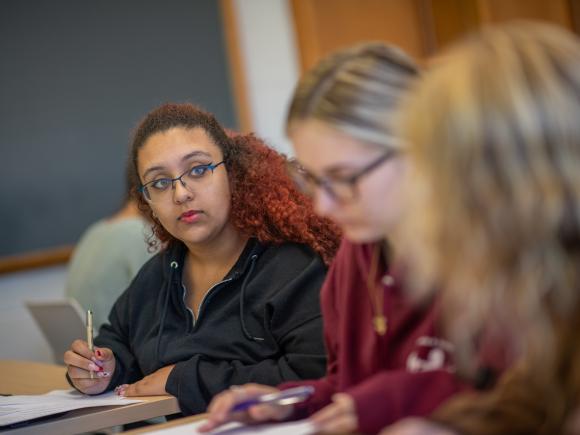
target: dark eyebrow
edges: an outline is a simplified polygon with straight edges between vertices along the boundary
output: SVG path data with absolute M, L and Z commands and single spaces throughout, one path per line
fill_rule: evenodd
M 210 154 L 206 152 L 202 151 L 194 151 L 190 153 L 189 153 L 182 157 L 181 162 L 185 162 L 191 159 L 191 158 L 200 156 L 207 157 L 211 159 L 212 158 Z M 149 168 L 144 172 L 143 176 L 144 180 L 148 174 L 152 172 L 161 170 L 166 169 L 162 166 L 154 166 Z

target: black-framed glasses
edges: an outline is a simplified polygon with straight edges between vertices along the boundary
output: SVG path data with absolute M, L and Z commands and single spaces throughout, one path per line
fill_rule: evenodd
M 190 168 L 179 176 L 175 178 L 159 178 L 144 184 L 138 189 L 143 195 L 146 200 L 153 203 L 162 202 L 171 200 L 176 181 L 180 182 L 184 188 L 193 193 L 195 188 L 194 186 L 207 176 L 208 173 L 213 173 L 216 168 L 224 163 L 223 160 L 215 164 L 211 163 L 207 164 L 196 165 Z
M 358 195 L 358 191 L 357 186 L 360 179 L 371 172 L 385 162 L 397 155 L 397 151 L 391 149 L 352 175 L 345 176 L 331 175 L 320 177 L 312 173 L 305 168 L 295 159 L 288 160 L 287 165 L 288 171 L 296 184 L 301 191 L 310 196 L 314 196 L 316 189 L 321 188 L 334 199 L 343 202 L 349 201 L 355 199 Z

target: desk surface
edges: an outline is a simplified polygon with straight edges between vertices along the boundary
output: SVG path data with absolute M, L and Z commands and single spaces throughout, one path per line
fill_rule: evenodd
M 71 411 L 60 416 L 43 420 L 37 423 L 32 423 L 23 427 L 9 431 L 10 434 L 18 435 L 43 433 L 47 435 L 56 434 L 62 435 L 93 431 L 105 428 L 180 412 L 176 398 L 172 396 L 151 396 L 147 397 L 138 397 L 145 402 L 118 407 L 108 407 L 88 408 Z M 69 389 L 70 387 L 64 377 L 66 369 L 62 366 L 41 363 L 0 360 L 0 393 L 7 394 L 43 394 L 54 389 Z
M 18 395 L 43 394 L 56 389 L 71 389 L 65 378 L 66 368 L 62 366 L 24 361 L 20 361 L 0 360 L 0 393 Z
M 146 427 L 125 432 L 123 434 L 131 435 L 144 434 L 163 429 L 180 426 L 194 422 L 205 418 L 207 414 L 199 414 L 193 416 L 185 417 L 181 418 L 165 423 L 153 425 Z

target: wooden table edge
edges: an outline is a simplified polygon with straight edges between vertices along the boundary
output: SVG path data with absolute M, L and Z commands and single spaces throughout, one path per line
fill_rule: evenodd
M 122 434 L 128 434 L 133 435 L 140 434 L 144 434 L 159 430 L 180 426 L 192 423 L 206 418 L 207 414 L 204 413 L 186 417 L 181 418 L 165 423 L 158 424 L 125 432 Z
M 180 409 L 176 398 L 169 395 L 158 396 L 134 397 L 145 401 L 122 406 L 122 412 L 107 415 L 108 412 L 118 410 L 119 406 L 90 407 L 73 410 L 53 419 L 44 420 L 7 431 L 12 435 L 23 435 L 43 433 L 47 435 L 51 434 L 60 435 L 79 433 L 79 428 L 82 433 L 96 431 L 107 428 L 144 420 L 151 418 L 179 413 Z M 159 407 L 154 414 L 147 413 L 153 407 Z

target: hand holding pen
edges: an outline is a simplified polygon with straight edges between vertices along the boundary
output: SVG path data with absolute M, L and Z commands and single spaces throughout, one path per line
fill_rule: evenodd
M 70 349 L 64 355 L 64 361 L 67 366 L 67 375 L 74 386 L 80 391 L 86 394 L 98 394 L 104 391 L 108 386 L 116 364 L 113 352 L 107 348 L 94 347 L 93 343 L 92 318 L 92 313 L 87 312 L 87 341 L 79 339 L 73 342 Z
M 284 406 L 301 402 L 305 400 L 313 394 L 314 388 L 310 386 L 304 386 L 273 392 L 244 400 L 234 405 L 230 412 L 237 412 L 244 411 L 255 405 L 265 405 L 267 404 Z
M 279 421 L 289 418 L 293 411 L 293 404 L 306 400 L 314 391 L 314 387 L 306 386 L 285 390 L 279 390 L 269 386 L 254 384 L 248 384 L 243 386 L 234 386 L 216 396 L 209 405 L 207 423 L 199 428 L 200 432 L 207 432 L 225 423 L 232 421 L 254 422 L 254 423 L 274 420 Z

